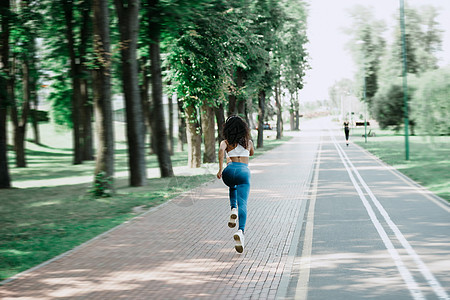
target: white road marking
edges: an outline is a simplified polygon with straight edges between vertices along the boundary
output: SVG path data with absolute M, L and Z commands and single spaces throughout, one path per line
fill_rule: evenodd
M 337 148 L 343 162 L 345 157 L 345 161 L 349 164 L 359 181 L 366 191 L 372 201 L 391 229 L 394 233 L 396 237 L 400 242 L 403 247 L 412 258 L 414 260 L 420 271 L 439 299 L 444 300 L 449 300 L 449 298 L 445 291 L 437 280 L 409 243 L 401 232 L 392 220 L 387 212 L 375 196 L 364 180 L 361 176 L 356 168 L 350 160 L 347 155 L 342 149 L 342 148 L 336 141 L 334 135 L 331 135 L 336 148 Z M 347 167 L 346 165 L 347 171 L 349 171 Z
M 363 203 L 370 218 L 382 240 L 389 253 L 394 261 L 399 272 L 407 286 L 413 298 L 417 300 L 425 298 L 416 282 L 408 269 L 403 262 L 397 250 L 392 243 L 383 227 L 377 218 L 375 213 L 362 191 L 357 182 L 351 171 L 347 162 L 342 153 L 343 151 L 337 143 L 334 136 L 330 131 L 330 135 L 341 159 L 348 173 L 351 180 Z

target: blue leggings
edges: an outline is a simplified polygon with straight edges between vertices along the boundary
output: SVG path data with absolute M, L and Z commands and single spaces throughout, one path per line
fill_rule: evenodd
M 230 162 L 227 166 L 222 173 L 222 177 L 224 182 L 229 188 L 229 195 L 231 208 L 238 208 L 238 217 L 239 225 L 238 229 L 244 231 L 246 222 L 247 212 L 247 202 L 249 194 L 250 188 L 250 171 L 247 164 L 238 162 Z

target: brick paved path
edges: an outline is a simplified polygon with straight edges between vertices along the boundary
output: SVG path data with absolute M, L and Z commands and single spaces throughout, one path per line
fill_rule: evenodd
M 0 288 L 1 299 L 222 299 L 273 299 L 287 288 L 292 267 L 293 251 L 297 246 L 310 180 L 311 172 L 320 138 L 318 132 L 310 132 L 309 136 L 302 133 L 280 147 L 250 162 L 252 174 L 246 231 L 246 248 L 243 254 L 236 253 L 232 237 L 234 230 L 227 227 L 229 214 L 228 191 L 222 181 L 216 180 L 147 213 L 67 254 L 61 258 L 25 274 Z

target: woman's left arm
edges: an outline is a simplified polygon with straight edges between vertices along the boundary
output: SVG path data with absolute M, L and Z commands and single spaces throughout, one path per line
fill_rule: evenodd
M 218 154 L 219 158 L 219 170 L 217 174 L 217 178 L 221 180 L 223 168 L 223 163 L 225 150 L 227 146 L 225 140 L 220 143 Z

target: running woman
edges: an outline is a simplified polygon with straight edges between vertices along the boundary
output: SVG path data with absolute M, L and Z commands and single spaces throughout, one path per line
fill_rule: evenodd
M 226 121 L 223 128 L 223 134 L 225 138 L 220 144 L 219 149 L 219 170 L 217 174 L 217 178 L 222 179 L 225 184 L 229 187 L 229 194 L 231 210 L 230 220 L 227 225 L 231 228 L 236 227 L 236 221 L 238 221 L 238 230 L 233 236 L 236 244 L 235 248 L 238 253 L 242 253 L 244 249 L 244 235 L 247 213 L 247 204 L 250 188 L 250 171 L 248 167 L 249 159 L 254 153 L 254 147 L 250 137 L 250 131 L 245 121 L 240 116 L 230 116 Z M 223 170 L 224 152 L 227 156 L 227 166 Z
M 345 135 L 346 143 L 347 147 L 349 144 L 348 139 L 349 141 L 349 123 L 348 121 L 344 121 L 343 126 L 344 124 L 344 129 Z

